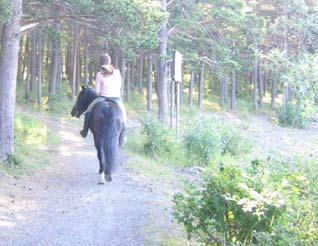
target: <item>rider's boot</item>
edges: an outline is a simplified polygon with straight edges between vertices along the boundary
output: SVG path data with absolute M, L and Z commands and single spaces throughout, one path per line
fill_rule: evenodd
M 123 147 L 127 140 L 126 133 L 125 135 L 126 131 L 126 125 L 124 122 L 122 129 L 122 130 L 119 137 L 119 146 L 122 147 Z
M 89 124 L 90 114 L 91 114 L 90 112 L 86 112 L 85 115 L 84 124 L 83 128 L 80 132 L 80 134 L 84 139 L 87 136 L 89 128 Z

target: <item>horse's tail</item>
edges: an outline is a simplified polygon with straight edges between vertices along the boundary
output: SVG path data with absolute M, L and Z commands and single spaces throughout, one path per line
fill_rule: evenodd
M 112 107 L 109 106 L 103 109 L 103 113 L 105 117 L 105 125 L 103 133 L 102 146 L 103 152 L 104 150 L 104 155 L 106 167 L 109 171 L 110 172 L 113 170 L 116 163 L 117 150 L 118 146 L 119 136 L 119 129 L 117 125 L 119 123 L 115 120 L 117 119 L 116 114 L 116 110 Z

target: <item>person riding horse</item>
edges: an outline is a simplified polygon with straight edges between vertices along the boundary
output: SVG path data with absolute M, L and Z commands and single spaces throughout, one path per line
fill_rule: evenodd
M 83 128 L 80 132 L 81 136 L 85 138 L 87 136 L 89 128 L 89 121 L 91 112 L 95 105 L 99 102 L 107 100 L 116 102 L 121 110 L 123 117 L 123 125 L 122 134 L 120 135 L 119 144 L 121 147 L 125 143 L 127 139 L 125 135 L 126 125 L 126 112 L 125 107 L 121 99 L 121 88 L 122 78 L 119 70 L 115 68 L 111 65 L 111 58 L 107 53 L 100 56 L 100 70 L 96 76 L 96 92 L 98 96 L 89 106 L 87 110 L 86 109 L 84 124 Z

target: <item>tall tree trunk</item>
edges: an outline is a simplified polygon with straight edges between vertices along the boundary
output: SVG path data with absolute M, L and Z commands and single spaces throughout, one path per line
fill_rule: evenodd
M 75 93 L 77 97 L 79 93 L 79 91 L 80 85 L 82 80 L 81 79 L 81 54 L 80 50 L 81 48 L 80 41 L 77 47 L 77 60 L 76 67 L 77 65 L 76 72 L 76 82 Z
M 225 80 L 226 80 L 224 75 L 222 74 L 221 73 L 220 80 L 220 87 L 219 85 L 220 93 L 219 104 L 222 109 L 224 108 L 225 104 Z
M 24 43 L 24 39 L 23 36 L 20 40 L 20 45 L 19 45 L 20 47 L 18 60 L 18 64 L 17 79 L 17 83 L 18 83 L 22 82 L 23 78 L 23 60 L 24 62 L 23 55 L 23 50 L 22 48 Z
M 261 66 L 261 65 L 262 64 L 258 63 L 258 94 L 259 98 L 258 102 L 259 108 L 262 108 L 263 106 L 263 95 L 264 81 L 263 72 Z
M 42 77 L 43 71 L 42 67 L 43 61 L 43 43 L 41 30 L 39 27 L 38 34 L 38 76 L 37 93 L 37 102 L 40 107 L 42 104 L 42 81 L 43 75 Z
M 20 23 L 22 12 L 22 0 L 11 0 L 12 6 L 12 14 L 10 20 L 3 26 L 1 42 L 0 63 L 0 161 L 5 160 L 8 156 L 13 154 L 14 148 L 14 143 L 13 139 L 14 133 L 14 127 L 13 127 L 15 107 L 16 89 L 16 85 L 18 61 L 19 50 L 20 32 Z
M 271 93 L 271 100 L 270 109 L 274 109 L 275 107 L 275 101 L 277 94 L 277 75 L 275 69 L 273 72 L 272 84 Z
M 78 51 L 77 53 L 78 46 L 78 42 L 76 38 L 74 50 L 73 67 L 72 84 L 72 100 L 75 101 L 76 95 L 76 84 L 77 70 L 76 72 L 77 68 L 77 57 Z
M 87 47 L 87 42 L 85 42 L 83 49 L 83 78 L 84 86 L 88 86 L 89 81 L 88 76 L 88 64 Z
M 129 101 L 131 96 L 131 78 L 132 76 L 131 77 L 132 70 L 131 72 L 132 68 L 131 70 L 132 67 L 130 62 L 127 67 L 127 78 L 126 93 L 126 100 Z
M 143 70 L 144 60 L 143 55 L 144 54 L 140 53 L 137 65 L 137 81 L 138 89 L 139 93 L 142 93 L 143 91 Z
M 23 54 L 23 61 L 22 74 L 22 78 L 20 79 L 24 80 L 27 66 L 28 55 L 29 43 L 29 39 L 27 35 L 25 35 L 25 42 Z
M 94 70 L 93 62 L 90 62 L 88 65 L 88 71 L 89 75 L 88 84 L 92 85 L 93 83 L 94 78 L 94 74 L 93 70 Z
M 31 93 L 33 90 L 36 78 L 36 60 L 37 42 L 37 35 L 34 34 L 36 33 L 32 33 L 31 40 L 31 59 L 30 76 L 30 81 L 29 86 Z
M 163 122 L 166 122 L 167 119 L 168 105 L 167 81 L 166 74 L 166 63 L 167 49 L 168 37 L 167 26 L 167 22 L 165 22 L 162 26 L 160 32 L 160 68 L 159 72 L 158 99 L 158 119 Z M 161 0 L 161 8 L 163 12 L 167 12 L 167 0 Z
M 130 84 L 131 82 L 130 89 L 132 89 L 132 87 L 136 87 L 135 81 L 136 83 L 135 74 L 135 65 L 133 61 L 131 63 L 130 73 L 131 77 Z
M 52 42 L 51 59 L 51 64 L 50 75 L 48 93 L 49 91 L 49 99 L 56 94 L 57 81 L 58 77 L 58 65 L 60 62 L 60 41 L 56 39 L 55 38 Z
M 253 108 L 254 110 L 257 109 L 257 86 L 258 70 L 258 63 L 256 60 L 254 65 L 253 82 Z
M 30 80 L 31 66 L 31 62 L 32 58 L 31 53 L 31 47 L 30 38 L 28 35 L 27 40 L 29 44 L 28 48 L 26 52 L 27 52 L 26 57 L 27 55 L 27 71 L 25 83 L 25 97 L 26 101 L 28 101 L 30 97 Z
M 153 58 L 151 53 L 148 58 L 148 71 L 147 88 L 147 109 L 148 111 L 152 111 L 152 80 L 153 62 Z
M 227 104 L 228 104 L 228 78 L 225 74 L 224 76 L 223 86 L 224 88 L 223 87 L 224 95 L 224 103 Z
M 203 103 L 204 93 L 203 95 L 204 91 L 204 65 L 203 65 L 200 72 L 198 87 L 198 108 L 201 109 L 202 109 Z
M 160 64 L 156 55 L 154 60 L 155 72 L 155 90 L 157 98 L 159 97 L 159 76 Z
M 231 91 L 231 108 L 232 110 L 236 108 L 236 88 L 237 74 L 235 70 L 232 71 L 232 76 Z
M 288 5 L 287 0 L 284 0 L 284 10 L 283 8 L 284 14 L 284 47 L 285 61 L 287 64 L 289 53 L 289 47 L 288 38 L 288 34 L 287 17 L 288 19 L 287 12 L 287 7 Z M 284 85 L 284 89 L 283 102 L 284 108 L 285 110 L 287 105 L 288 105 L 290 98 L 290 88 L 286 85 Z
M 189 87 L 189 95 L 188 102 L 190 107 L 193 107 L 193 93 L 195 80 L 195 76 L 196 76 L 194 71 L 191 72 Z
M 124 98 L 125 94 L 125 87 L 126 71 L 126 60 L 124 54 L 122 54 L 120 61 L 120 71 L 122 80 L 121 87 L 121 97 Z

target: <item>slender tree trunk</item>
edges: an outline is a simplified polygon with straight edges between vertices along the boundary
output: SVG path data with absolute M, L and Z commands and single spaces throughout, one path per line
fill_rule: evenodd
M 92 85 L 93 84 L 94 76 L 93 70 L 94 66 L 93 67 L 93 62 L 90 62 L 88 66 L 89 79 L 88 84 Z
M 77 53 L 78 46 L 78 42 L 76 39 L 75 43 L 74 52 L 74 57 L 73 62 L 74 60 L 73 67 L 72 84 L 72 100 L 75 101 L 76 95 L 76 80 L 77 70 L 76 72 L 77 68 L 77 57 L 78 51 Z
M 135 75 L 135 65 L 133 61 L 131 64 L 130 74 L 131 76 L 131 90 L 132 88 L 132 87 L 136 87 L 136 83 L 134 82 L 136 82 Z
M 42 67 L 43 61 L 43 45 L 41 29 L 39 27 L 38 34 L 38 76 L 37 93 L 37 102 L 40 107 L 42 104 L 42 81 L 43 75 L 42 77 L 43 71 Z
M 223 109 L 225 105 L 225 76 L 222 74 L 220 77 L 220 96 L 219 103 L 221 108 Z
M 77 97 L 79 93 L 79 91 L 80 85 L 82 80 L 81 77 L 81 55 L 80 50 L 81 46 L 79 42 L 78 44 L 77 49 L 77 60 L 76 67 L 77 65 L 76 72 L 76 84 L 75 93 Z
M 131 76 L 132 78 L 131 73 L 132 73 L 131 69 L 132 71 L 131 67 L 131 63 L 129 63 L 127 67 L 127 78 L 126 93 L 126 97 L 127 101 L 129 101 L 131 96 Z
M 274 69 L 272 81 L 271 96 L 271 100 L 270 109 L 274 109 L 275 107 L 275 101 L 277 94 L 277 77 L 276 72 Z
M 0 64 L 0 161 L 5 160 L 8 156 L 13 154 L 14 148 L 14 127 L 13 127 L 15 107 L 16 89 L 16 85 L 18 61 L 19 50 L 20 32 L 20 23 L 22 12 L 22 0 L 11 0 L 12 6 L 12 14 L 10 19 L 3 27 L 1 41 Z
M 18 46 L 20 46 L 18 62 L 17 80 L 17 83 L 21 83 L 23 79 L 23 60 L 24 62 L 23 55 L 23 49 L 22 49 L 24 41 L 24 40 L 23 36 L 20 40 L 20 45 Z
M 160 64 L 157 57 L 156 56 L 154 60 L 155 72 L 155 90 L 157 98 L 159 97 L 159 76 Z
M 167 49 L 168 37 L 167 26 L 167 22 L 165 22 L 162 26 L 160 32 L 160 63 L 158 93 L 158 119 L 162 122 L 166 122 L 167 118 L 168 106 L 167 82 L 166 73 L 166 63 Z M 163 12 L 167 12 L 167 0 L 161 0 L 161 8 Z
M 237 74 L 235 70 L 232 71 L 232 76 L 231 91 L 231 108 L 233 111 L 236 107 L 236 88 Z
M 31 92 L 33 92 L 33 90 L 36 78 L 36 59 L 37 41 L 37 34 L 36 36 L 34 32 L 32 33 L 31 42 L 31 61 L 30 76 L 30 80 L 29 87 Z
M 26 101 L 28 101 L 30 97 L 30 80 L 31 64 L 32 57 L 31 56 L 31 51 L 30 38 L 28 35 L 27 40 L 28 44 L 29 43 L 27 51 L 26 49 L 27 63 L 27 71 L 25 83 L 25 97 Z
M 144 60 L 143 55 L 141 52 L 138 60 L 137 71 L 138 69 L 137 77 L 137 81 L 138 89 L 139 93 L 142 93 L 143 91 L 143 70 Z
M 118 68 L 119 66 L 119 57 L 120 53 L 118 49 L 116 48 L 113 49 L 113 54 L 112 63 L 115 68 Z
M 228 104 L 228 96 L 229 98 L 228 93 L 228 78 L 225 74 L 224 76 L 223 86 L 224 88 L 223 87 L 224 95 L 224 104 Z
M 259 64 L 258 62 L 258 91 L 259 101 L 258 99 L 259 108 L 262 108 L 263 106 L 263 95 L 264 81 L 263 72 L 261 66 L 260 62 Z
M 153 62 L 153 58 L 151 53 L 148 58 L 148 71 L 147 88 L 147 109 L 148 111 L 152 111 L 152 80 Z
M 254 110 L 257 109 L 257 86 L 258 70 L 258 62 L 256 61 L 254 65 L 254 69 L 253 84 L 253 108 Z
M 198 108 L 201 109 L 202 109 L 203 104 L 204 92 L 204 65 L 203 65 L 200 72 L 198 87 Z
M 126 60 L 123 54 L 122 55 L 120 61 L 120 70 L 122 79 L 121 90 L 121 97 L 124 98 L 125 94 L 125 87 L 126 71 Z
M 87 42 L 85 42 L 83 49 L 83 78 L 84 86 L 88 86 L 89 81 L 88 76 L 88 64 L 87 47 Z
M 57 81 L 58 77 L 58 65 L 60 62 L 60 44 L 59 40 L 56 40 L 56 39 L 52 41 L 51 60 L 51 67 L 48 92 L 49 92 L 49 99 L 56 94 Z
M 27 35 L 25 35 L 25 43 L 23 55 L 23 61 L 22 74 L 22 78 L 20 79 L 24 80 L 26 71 L 28 55 L 29 44 L 29 40 Z
M 189 87 L 189 98 L 188 102 L 190 107 L 192 108 L 193 106 L 193 93 L 195 80 L 195 76 L 196 76 L 194 71 L 191 72 Z
M 289 51 L 288 34 L 287 17 L 288 19 L 287 12 L 287 4 L 288 6 L 287 0 L 284 0 L 284 46 L 285 62 L 287 63 L 288 58 L 289 54 L 288 55 Z M 284 85 L 284 89 L 283 102 L 284 108 L 285 110 L 287 105 L 288 105 L 290 98 L 290 90 L 288 86 L 286 85 Z

